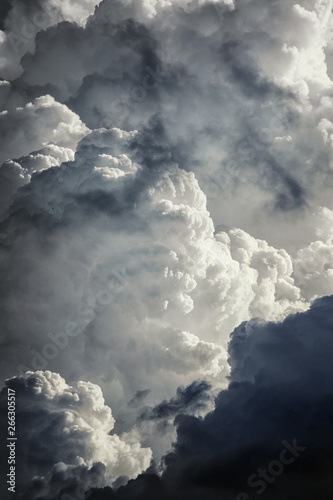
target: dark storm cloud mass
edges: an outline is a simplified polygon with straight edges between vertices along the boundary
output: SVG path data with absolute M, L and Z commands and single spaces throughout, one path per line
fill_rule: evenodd
M 259 323 L 253 320 L 238 327 L 232 334 L 229 348 L 231 371 L 229 388 L 217 395 L 215 409 L 204 418 L 184 415 L 183 408 L 201 392 L 207 392 L 207 384 L 194 384 L 186 389 L 179 390 L 173 401 L 161 403 L 153 412 L 156 418 L 179 413 L 176 418 L 177 438 L 173 452 L 165 457 L 165 469 L 161 478 L 152 470 L 114 491 L 108 487 L 90 494 L 92 499 L 143 500 L 149 498 L 182 499 L 246 499 L 259 497 L 271 500 L 280 498 L 312 500 L 318 493 L 323 500 L 331 498 L 331 474 L 333 445 L 332 424 L 333 402 L 331 389 L 333 376 L 331 358 L 333 323 L 333 297 L 327 297 L 317 300 L 309 311 L 288 317 L 283 323 Z M 61 494 L 42 498 L 61 499 L 64 491 L 72 491 L 65 483 Z M 22 498 L 40 498 L 31 494 Z
M 167 468 L 163 475 L 164 488 L 169 492 L 166 498 L 203 498 L 237 499 L 259 498 L 313 499 L 318 495 L 325 500 L 331 498 L 332 479 L 329 472 L 332 465 L 332 414 L 333 410 L 331 349 L 333 326 L 333 297 L 327 297 L 316 302 L 309 312 L 290 317 L 280 324 L 259 324 L 254 321 L 240 326 L 232 335 L 229 350 L 232 369 L 229 388 L 217 397 L 215 410 L 203 419 L 187 416 L 177 417 L 177 440 L 174 452 L 166 457 Z M 145 493 L 139 493 L 142 481 L 149 492 L 163 490 L 163 485 L 156 480 L 156 486 L 150 486 L 150 477 L 141 476 L 136 489 L 133 484 L 117 491 L 116 498 L 145 498 Z M 132 497 L 128 492 L 133 491 Z
M 232 334 L 229 348 L 231 369 L 229 388 L 218 396 L 215 410 L 201 421 L 192 417 L 179 417 L 178 422 L 178 438 L 175 453 L 168 457 L 169 471 L 166 476 L 174 474 L 178 487 L 206 489 L 210 490 L 213 498 L 225 492 L 226 498 L 244 490 L 252 499 L 263 492 L 263 498 L 313 498 L 319 491 L 322 498 L 329 498 L 331 490 L 331 480 L 327 472 L 331 468 L 332 454 L 332 431 L 331 427 L 332 409 L 330 347 L 332 340 L 332 296 L 317 301 L 308 312 L 289 317 L 281 324 L 258 324 L 254 321 L 240 326 Z M 300 452 L 294 455 L 296 459 L 288 466 L 286 460 L 283 474 L 273 472 L 280 466 L 268 465 L 274 460 L 278 460 L 282 450 L 287 447 L 284 443 L 298 443 Z M 258 469 L 268 467 L 269 480 L 265 481 L 257 475 Z
M 269 500 L 331 499 L 332 433 L 332 379 L 333 207 L 331 194 L 333 165 L 332 0 L 277 1 L 247 0 L 101 0 L 14 0 L 0 4 L 0 252 L 1 378 L 7 379 L 1 394 L 1 431 L 6 432 L 6 387 L 17 390 L 17 499 L 22 500 L 203 500 L 254 500 L 258 495 Z M 1 447 L 1 471 L 7 468 L 7 449 Z

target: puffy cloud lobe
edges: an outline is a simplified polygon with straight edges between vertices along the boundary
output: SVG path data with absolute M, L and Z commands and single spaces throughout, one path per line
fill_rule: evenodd
M 316 225 L 317 240 L 313 242 L 308 246 L 298 251 L 294 264 L 294 274 L 296 283 L 301 287 L 303 296 L 310 300 L 324 295 L 328 295 L 332 292 L 333 278 L 333 274 L 332 270 L 333 266 L 333 211 L 321 207 L 313 217 L 313 221 Z
M 189 386 L 185 388 L 181 387 L 177 388 L 177 395 L 169 401 L 164 401 L 155 407 L 145 412 L 141 418 L 160 419 L 173 417 L 179 413 L 192 407 L 196 410 L 201 409 L 207 404 L 207 400 L 209 399 L 208 392 L 211 388 L 207 382 L 194 382 Z
M 213 408 L 213 392 L 211 392 L 211 387 L 206 381 L 194 382 L 186 387 L 178 387 L 176 395 L 169 400 L 165 400 L 154 407 L 145 407 L 139 417 L 139 422 L 142 433 L 150 434 L 157 432 L 162 435 L 172 434 L 173 442 L 176 437 L 174 430 L 174 420 L 177 415 L 182 414 L 188 414 L 197 416 L 206 414 L 208 410 Z
M 1 154 L 0 161 L 3 162 L 10 159 L 19 158 L 50 144 L 75 149 L 78 142 L 83 136 L 87 134 L 88 130 L 82 123 L 77 115 L 72 112 L 65 106 L 57 102 L 50 96 L 43 96 L 28 104 L 22 108 L 18 108 L 14 111 L 3 111 L 0 116 L 0 124 L 2 140 L 1 145 Z
M 333 244 L 326 244 L 321 241 L 317 241 L 310 244 L 310 246 L 298 252 L 298 258 L 295 264 L 295 275 L 301 284 L 304 296 L 308 298 L 312 298 L 330 294 L 332 290 L 333 280 Z
M 19 159 L 15 160 L 7 160 L 0 168 L 1 190 L 0 215 L 3 217 L 7 209 L 11 204 L 18 189 L 22 186 L 30 182 L 32 174 L 55 166 L 60 166 L 60 164 L 74 159 L 74 153 L 72 149 L 58 146 L 51 144 L 44 148 Z M 61 180 L 60 171 L 59 173 L 59 180 Z
M 232 259 L 238 263 L 240 270 L 240 274 L 254 275 L 255 283 L 250 279 L 252 294 L 252 299 L 249 303 L 249 316 L 265 318 L 280 319 L 286 315 L 298 310 L 305 308 L 306 304 L 301 297 L 301 290 L 295 285 L 293 277 L 293 263 L 291 258 L 285 250 L 277 250 L 271 247 L 264 241 L 255 239 L 243 231 L 238 230 L 231 230 L 227 233 L 222 232 L 217 234 L 216 238 L 226 244 L 230 252 Z M 237 323 L 241 322 L 241 318 L 237 318 Z
M 69 110 L 66 106 L 56 102 L 51 96 L 43 96 L 21 107 L 11 110 L 5 110 L 0 115 L 1 145 L 0 163 L 1 192 L 1 208 L 0 217 L 2 217 L 12 201 L 18 188 L 30 182 L 32 173 L 55 166 L 59 166 L 63 161 L 73 160 L 77 142 L 90 131 L 80 120 L 78 116 Z
M 22 500 L 39 500 L 41 497 L 46 500 L 57 498 L 62 498 L 62 500 L 69 500 L 77 498 L 87 498 L 91 496 L 91 490 L 101 488 L 105 485 L 105 465 L 101 463 L 96 463 L 90 468 L 84 465 L 66 465 L 61 461 L 53 466 L 51 471 L 43 476 L 35 476 L 28 485 L 25 492 L 21 496 Z M 112 491 L 108 486 L 108 490 Z
M 115 423 L 111 410 L 105 403 L 100 387 L 89 382 L 78 381 L 74 386 L 68 385 L 60 375 L 47 371 L 45 372 L 27 372 L 25 376 L 17 377 L 7 381 L 5 386 L 15 390 L 17 410 L 16 418 L 26 424 L 18 427 L 18 438 L 20 442 L 20 449 L 25 450 L 23 469 L 20 473 L 20 482 L 25 482 L 33 477 L 51 473 L 51 469 L 56 463 L 56 470 L 73 477 L 78 476 L 76 468 L 84 466 L 90 469 L 96 462 L 104 463 L 105 472 L 99 474 L 101 486 L 105 475 L 105 482 L 110 484 L 120 476 L 135 477 L 149 466 L 152 454 L 150 449 L 141 447 L 138 434 L 135 429 L 120 436 L 111 432 Z M 2 407 L 6 402 L 7 388 L 2 393 Z

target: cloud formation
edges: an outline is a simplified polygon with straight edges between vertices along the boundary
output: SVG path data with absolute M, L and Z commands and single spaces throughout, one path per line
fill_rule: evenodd
M 187 488 L 207 491 L 208 497 L 216 498 L 225 492 L 227 499 L 232 491 L 236 497 L 244 488 L 250 499 L 260 490 L 267 499 L 279 498 L 286 491 L 291 498 L 299 497 L 312 498 L 316 491 L 320 491 L 323 498 L 329 498 L 330 482 L 327 472 L 331 459 L 331 442 L 330 416 L 332 411 L 331 384 L 332 371 L 329 359 L 329 346 L 332 340 L 332 297 L 317 300 L 308 312 L 288 317 L 282 324 L 252 322 L 243 324 L 233 332 L 229 348 L 231 369 L 229 388 L 220 394 L 216 401 L 216 409 L 203 420 L 192 417 L 180 417 L 178 421 L 178 438 L 175 453 L 169 457 L 170 479 L 174 478 Z M 270 473 L 265 488 L 262 477 L 255 478 L 256 470 L 268 464 L 279 455 L 284 446 L 282 441 L 286 441 L 291 445 L 296 441 L 305 453 L 299 453 L 279 478 Z M 320 359 L 320 365 L 313 362 Z
M 80 26 L 84 26 L 88 17 L 94 12 L 95 6 L 99 3 L 98 0 L 69 1 L 67 0 L 28 1 L 16 0 L 5 0 L 2 5 L 0 12 L 0 46 L 2 56 L 0 62 L 0 67 L 1 75 L 5 78 L 14 79 L 22 73 L 21 58 L 26 54 L 35 50 L 35 40 L 38 33 L 67 20 Z
M 2 304 L 5 326 L 3 338 L 15 337 L 15 357 L 11 358 L 8 346 L 8 364 L 24 365 L 32 369 L 62 369 L 65 377 L 75 377 L 90 371 L 99 377 L 95 367 L 97 360 L 108 380 L 119 379 L 114 366 L 122 373 L 122 390 L 135 392 L 147 388 L 153 373 L 169 369 L 174 375 L 170 379 L 172 392 L 164 392 L 163 397 L 170 397 L 180 383 L 177 374 L 191 376 L 197 371 L 208 378 L 227 373 L 225 349 L 229 334 L 239 323 L 252 317 L 278 320 L 295 311 L 304 310 L 315 293 L 305 300 L 301 287 L 296 286 L 293 275 L 293 261 L 286 251 L 278 250 L 238 229 L 214 233 L 214 226 L 206 207 L 206 198 L 193 174 L 181 169 L 166 157 L 153 170 L 145 156 L 147 141 L 140 133 L 101 129 L 92 133 L 80 142 L 74 162 L 36 172 L 29 183 L 21 188 L 2 226 L 3 238 L 2 266 L 4 277 L 10 262 L 8 281 L 4 279 L 3 286 L 7 296 Z M 76 325 L 65 341 L 63 333 L 71 322 Z M 68 365 L 66 361 L 68 355 L 74 356 L 74 364 Z M 33 284 L 27 271 L 28 267 L 34 275 Z M 31 249 L 22 255 L 21 246 Z M 35 157 L 20 160 L 22 165 Z M 22 313 L 12 319 L 17 308 Z M 135 339 L 140 330 L 140 345 Z M 162 389 L 156 379 L 158 393 Z M 34 349 L 31 353 L 23 345 Z M 121 331 L 122 341 L 117 340 Z
M 148 128 L 153 136 L 157 132 L 152 121 L 158 117 L 176 160 L 187 170 L 194 170 L 208 197 L 209 207 L 216 222 L 258 231 L 264 239 L 270 238 L 275 246 L 277 239 L 269 230 L 276 211 L 287 218 L 288 238 L 279 237 L 284 245 L 290 245 L 291 225 L 318 202 L 319 197 L 330 203 L 331 170 L 330 125 L 332 121 L 330 99 L 330 0 L 323 2 L 313 1 L 302 7 L 286 0 L 263 8 L 256 0 L 248 2 L 183 2 L 161 3 L 103 0 L 85 26 L 62 23 L 39 33 L 35 52 L 22 59 L 23 72 L 16 82 L 16 87 L 37 96 L 49 93 L 78 113 L 89 128 L 118 127 L 127 130 Z M 248 216 L 246 208 L 249 198 L 255 218 Z M 304 232 L 298 231 L 293 237 L 304 242 Z M 231 200 L 237 196 L 238 207 Z M 293 222 L 287 216 L 292 211 Z
M 135 500 L 160 496 L 168 500 L 172 498 L 206 498 L 214 500 L 220 498 L 245 500 L 261 494 L 264 499 L 275 500 L 287 492 L 290 498 L 302 497 L 310 500 L 319 490 L 323 499 L 328 499 L 331 491 L 330 467 L 332 459 L 331 418 L 332 410 L 330 345 L 332 341 L 332 296 L 317 300 L 309 311 L 290 316 L 281 323 L 264 323 L 253 320 L 243 324 L 232 333 L 229 349 L 231 370 L 229 387 L 220 393 L 216 399 L 214 409 L 203 418 L 184 414 L 186 406 L 184 396 L 207 390 L 204 384 L 197 384 L 185 390 L 179 390 L 177 395 L 170 403 L 164 402 L 152 411 L 155 418 L 176 414 L 177 440 L 173 451 L 165 457 L 165 468 L 161 477 L 151 470 L 117 489 L 96 488 L 90 497 L 94 499 L 110 498 Z M 62 497 L 55 494 L 45 498 L 54 500 Z M 314 363 L 314 359 L 321 359 L 320 365 Z M 199 397 L 197 401 L 197 409 L 201 405 Z M 195 400 L 190 395 L 190 400 L 195 404 Z
M 36 477 L 48 475 L 53 467 L 54 472 L 71 475 L 72 472 L 83 466 L 89 469 L 96 463 L 100 462 L 104 464 L 104 470 L 99 482 L 103 485 L 103 477 L 106 484 L 112 484 L 119 476 L 135 477 L 141 472 L 148 468 L 152 454 L 150 449 L 141 447 L 138 434 L 133 430 L 120 436 L 114 433 L 110 435 L 115 423 L 110 408 L 105 404 L 101 389 L 96 384 L 80 381 L 73 386 L 68 385 L 60 375 L 48 371 L 36 372 L 27 372 L 25 376 L 9 379 L 2 393 L 2 414 L 7 406 L 7 387 L 15 390 L 17 410 L 16 418 L 25 424 L 19 426 L 17 438 L 25 455 L 21 463 L 19 482 L 23 485 L 33 477 L 36 484 L 43 480 Z M 1 426 L 6 427 L 3 420 Z
M 311 299 L 318 294 L 314 287 L 308 297 L 308 274 L 304 269 L 306 252 L 314 245 L 325 245 L 330 248 L 331 241 L 313 243 L 298 255 L 298 287 L 293 276 L 293 259 L 283 250 L 278 250 L 238 229 L 214 233 L 214 226 L 206 207 L 206 199 L 194 175 L 181 169 L 164 155 L 152 170 L 146 156 L 147 139 L 140 133 L 101 129 L 88 135 L 78 145 L 75 160 L 35 173 L 31 180 L 19 190 L 7 218 L 2 225 L 2 266 L 4 299 L 1 306 L 3 317 L 3 341 L 6 357 L 2 368 L 4 377 L 27 370 L 57 370 L 72 383 L 84 376 L 100 385 L 118 420 L 117 432 L 130 432 L 146 405 L 158 408 L 161 400 L 171 398 L 180 384 L 190 384 L 195 379 L 207 379 L 215 390 L 227 386 L 228 367 L 226 349 L 230 332 L 242 321 L 255 317 L 265 320 L 279 320 L 296 311 L 306 309 Z M 145 445 L 152 448 L 156 460 L 171 447 L 174 430 L 170 416 L 156 426 L 164 432 L 153 433 L 154 423 L 141 423 L 140 432 Z M 145 391 L 145 398 L 138 406 L 130 404 L 137 391 Z M 326 210 L 321 213 L 323 231 L 330 223 L 331 213 Z M 95 458 L 105 464 L 106 457 Z M 306 283 L 304 295 L 300 282 Z M 21 247 L 29 249 L 22 254 Z
M 31 175 L 35 172 L 59 165 L 63 162 L 74 159 L 74 152 L 80 139 L 87 134 L 88 130 L 78 117 L 65 106 L 57 102 L 49 95 L 38 98 L 22 107 L 3 111 L 0 115 L 1 144 L 0 164 L 1 194 L 1 206 L 0 217 L 2 218 L 10 205 L 17 190 L 23 185 L 29 183 Z
M 90 489 L 98 472 L 95 497 L 128 500 L 143 498 L 235 498 L 246 485 L 248 474 L 283 451 L 282 441 L 298 439 L 311 450 L 281 478 L 277 491 L 267 490 L 267 498 L 278 499 L 290 484 L 291 498 L 298 487 L 296 475 L 301 474 L 305 496 L 320 477 L 326 489 L 326 472 L 317 474 L 316 449 L 327 459 L 330 449 L 319 430 L 309 442 L 321 410 L 329 414 L 329 316 L 333 279 L 332 130 L 332 0 L 307 0 L 300 5 L 284 0 L 263 4 L 257 0 L 207 1 L 104 0 L 27 2 L 11 0 L 0 7 L 0 133 L 0 256 L 1 378 L 11 377 L 32 420 L 21 438 L 35 458 L 22 466 L 22 481 L 29 486 L 22 499 L 59 499 L 64 491 L 77 497 L 76 488 Z M 49 444 L 40 445 L 39 422 Z M 308 462 L 311 472 L 307 481 L 302 471 Z M 151 455 L 155 461 L 150 470 L 137 478 L 149 466 Z
M 161 478 L 147 474 L 141 476 L 116 492 L 104 489 L 105 497 L 135 499 L 152 498 L 161 492 L 161 498 L 196 498 L 249 500 L 260 494 L 264 499 L 275 500 L 286 494 L 290 498 L 312 499 L 319 490 L 322 498 L 329 499 L 331 492 L 331 482 L 330 473 L 332 450 L 331 420 L 332 408 L 330 345 L 332 341 L 332 297 L 319 299 L 307 312 L 291 316 L 281 323 L 261 323 L 253 320 L 240 326 L 233 332 L 229 348 L 231 371 L 229 387 L 217 396 L 215 409 L 204 418 L 182 415 L 177 416 L 177 440 L 174 451 L 165 458 L 166 468 Z M 91 497 L 95 499 L 103 498 L 102 490 Z M 320 358 L 320 365 L 313 361 Z

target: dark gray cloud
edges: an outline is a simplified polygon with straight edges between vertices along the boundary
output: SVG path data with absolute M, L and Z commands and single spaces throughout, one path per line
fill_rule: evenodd
M 3 30 L 4 30 L 5 24 L 6 19 L 11 8 L 11 0 L 5 0 L 1 3 L 0 8 L 0 29 Z
M 149 388 L 145 390 L 138 390 L 132 399 L 129 403 L 129 406 L 131 406 L 135 407 L 141 404 L 142 404 L 142 402 L 150 392 Z
M 319 490 L 321 498 L 329 500 L 331 492 L 331 474 L 333 441 L 331 424 L 333 411 L 332 386 L 333 371 L 330 357 L 333 327 L 332 320 L 333 296 L 317 300 L 309 311 L 288 317 L 283 323 L 260 323 L 253 321 L 243 324 L 234 331 L 229 346 L 231 370 L 229 387 L 216 397 L 215 409 L 204 418 L 184 415 L 183 409 L 194 394 L 198 394 L 200 386 L 206 393 L 207 387 L 203 384 L 194 384 L 186 389 L 179 389 L 177 396 L 170 402 L 162 403 L 153 413 L 157 417 L 179 413 L 176 418 L 177 438 L 173 451 L 165 457 L 166 468 L 160 478 L 153 469 L 113 491 L 109 488 L 94 491 L 90 497 L 94 499 L 141 500 L 149 498 L 181 499 L 200 498 L 217 499 L 256 498 L 259 493 L 262 499 L 275 500 L 284 496 L 291 500 L 302 498 L 311 500 Z
M 195 413 L 195 411 L 205 409 L 210 398 L 209 391 L 211 387 L 207 382 L 204 381 L 200 382 L 194 382 L 186 388 L 182 387 L 177 388 L 177 392 L 176 396 L 168 401 L 164 401 L 158 404 L 156 407 L 147 409 L 140 416 L 141 419 L 162 420 L 173 418 L 177 415 L 183 413 Z
M 332 445 L 331 418 L 333 410 L 331 388 L 332 372 L 329 353 L 332 340 L 332 296 L 317 301 L 308 312 L 289 317 L 281 324 L 259 324 L 254 321 L 241 325 L 232 335 L 229 348 L 231 371 L 229 388 L 218 396 L 215 410 L 202 420 L 181 415 L 178 419 L 178 438 L 174 453 L 167 458 L 168 468 L 164 478 L 171 481 L 176 478 L 177 488 L 195 492 L 201 488 L 214 498 L 220 497 L 236 498 L 238 493 L 245 491 L 251 499 L 256 496 L 256 490 L 261 490 L 260 478 L 256 477 L 257 487 L 247 484 L 248 478 L 277 458 L 285 446 L 282 442 L 294 443 L 306 448 L 290 466 L 285 465 L 285 471 L 278 477 L 268 473 L 271 482 L 266 484 L 262 497 L 269 499 L 281 498 L 284 494 L 289 498 L 312 498 L 318 490 L 323 498 L 329 498 L 331 482 L 328 472 L 331 466 Z

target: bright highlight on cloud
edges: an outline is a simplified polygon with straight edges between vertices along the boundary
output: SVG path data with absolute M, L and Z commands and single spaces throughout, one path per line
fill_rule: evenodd
M 104 0 L 27 2 L 7 0 L 0 9 L 0 256 L 1 378 L 18 388 L 18 420 L 30 417 L 20 435 L 22 449 L 19 500 L 60 500 L 65 490 L 77 499 L 77 488 L 96 490 L 90 498 L 139 499 L 234 498 L 243 491 L 252 458 L 257 466 L 281 452 L 281 441 L 298 437 L 289 409 L 301 420 L 301 408 L 321 403 L 325 414 L 330 393 L 325 378 L 330 366 L 321 360 L 330 342 L 326 322 L 333 290 L 332 115 L 332 0 L 307 0 L 299 4 L 286 0 L 263 4 L 257 0 L 209 1 Z M 282 409 L 283 419 L 271 425 L 272 412 Z M 309 419 L 301 434 L 305 444 L 312 424 Z M 295 384 L 300 392 L 293 404 L 289 385 Z M 314 438 L 314 449 L 327 451 L 321 438 Z M 266 498 L 282 498 L 283 487 Z M 261 401 L 275 393 L 277 403 Z M 224 474 L 217 480 L 220 457 Z
M 75 386 L 69 386 L 62 377 L 54 372 L 29 372 L 23 377 L 10 379 L 6 385 L 16 390 L 17 418 L 21 416 L 25 423 L 18 436 L 21 445 L 26 451 L 26 463 L 20 474 L 20 480 L 23 481 L 38 476 L 48 473 L 50 468 L 57 464 L 58 470 L 76 466 L 92 467 L 94 463 L 102 462 L 105 467 L 104 475 L 106 484 L 111 484 L 120 476 L 135 477 L 149 466 L 152 450 L 140 446 L 139 437 L 134 430 L 120 436 L 110 433 L 114 427 L 115 421 L 109 407 L 105 405 L 101 389 L 96 385 L 89 382 L 78 381 Z

